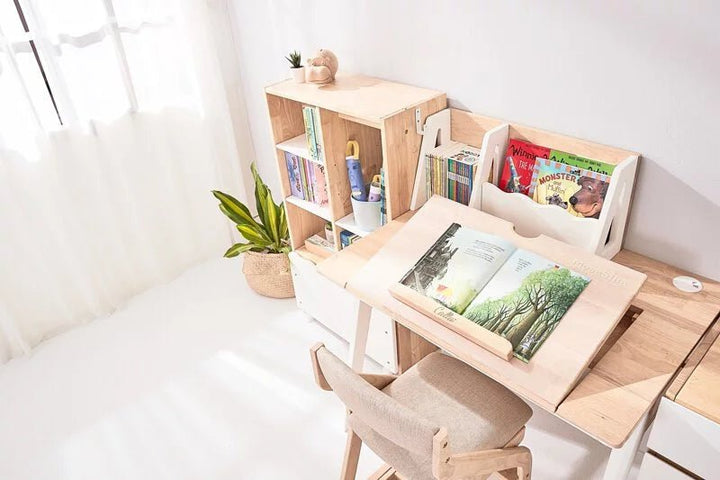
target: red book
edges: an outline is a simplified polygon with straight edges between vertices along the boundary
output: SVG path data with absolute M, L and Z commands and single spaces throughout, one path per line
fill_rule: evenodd
M 548 159 L 551 149 L 515 139 L 511 139 L 506 152 L 504 165 L 498 186 L 501 190 L 511 193 L 517 192 L 528 195 L 536 159 L 537 157 Z

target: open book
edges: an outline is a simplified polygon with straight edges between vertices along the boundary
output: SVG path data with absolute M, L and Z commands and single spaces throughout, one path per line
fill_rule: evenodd
M 399 282 L 404 285 L 437 302 L 458 315 L 435 315 L 434 318 L 453 323 L 468 322 L 460 328 L 466 336 L 479 326 L 507 339 L 512 346 L 514 356 L 526 363 L 554 330 L 564 315 L 589 282 L 588 278 L 529 251 L 518 249 L 509 241 L 501 237 L 465 228 L 454 222 Z

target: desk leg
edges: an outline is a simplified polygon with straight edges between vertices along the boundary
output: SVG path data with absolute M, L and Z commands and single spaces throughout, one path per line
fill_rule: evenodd
M 626 479 L 633 463 L 648 425 L 648 419 L 649 415 L 647 412 L 641 419 L 635 429 L 631 434 L 624 446 L 618 449 L 611 449 L 610 456 L 604 473 L 603 480 L 622 480 Z
M 363 372 L 365 355 L 372 309 L 370 305 L 362 301 L 359 301 L 355 330 L 352 338 L 349 339 L 349 360 L 351 368 L 357 372 Z

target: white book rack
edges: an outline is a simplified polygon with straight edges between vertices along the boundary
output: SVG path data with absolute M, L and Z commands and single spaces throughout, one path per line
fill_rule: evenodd
M 481 148 L 481 160 L 475 175 L 469 206 L 476 208 L 513 223 L 516 233 L 526 237 L 545 235 L 582 248 L 589 252 L 611 259 L 621 248 L 628 216 L 639 155 L 632 152 L 500 120 L 454 109 L 446 109 L 428 117 L 425 124 L 411 206 L 414 211 L 427 201 L 425 189 L 425 154 L 435 147 L 451 140 L 465 143 Z M 576 217 L 555 206 L 538 204 L 522 193 L 505 193 L 494 184 L 499 178 L 509 139 L 517 139 L 616 165 L 612 176 L 599 219 Z

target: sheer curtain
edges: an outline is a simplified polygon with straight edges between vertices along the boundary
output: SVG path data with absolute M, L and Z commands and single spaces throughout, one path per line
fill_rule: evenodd
M 217 44 L 217 18 L 223 18 L 224 3 L 197 0 L 20 0 L 25 26 L 12 0 L 0 0 L 0 363 L 28 351 L 43 340 L 70 327 L 112 312 L 133 294 L 176 275 L 190 265 L 208 257 L 221 255 L 229 241 L 229 231 L 208 191 L 219 187 L 246 198 L 240 177 L 241 167 L 237 141 L 217 53 L 232 47 Z

